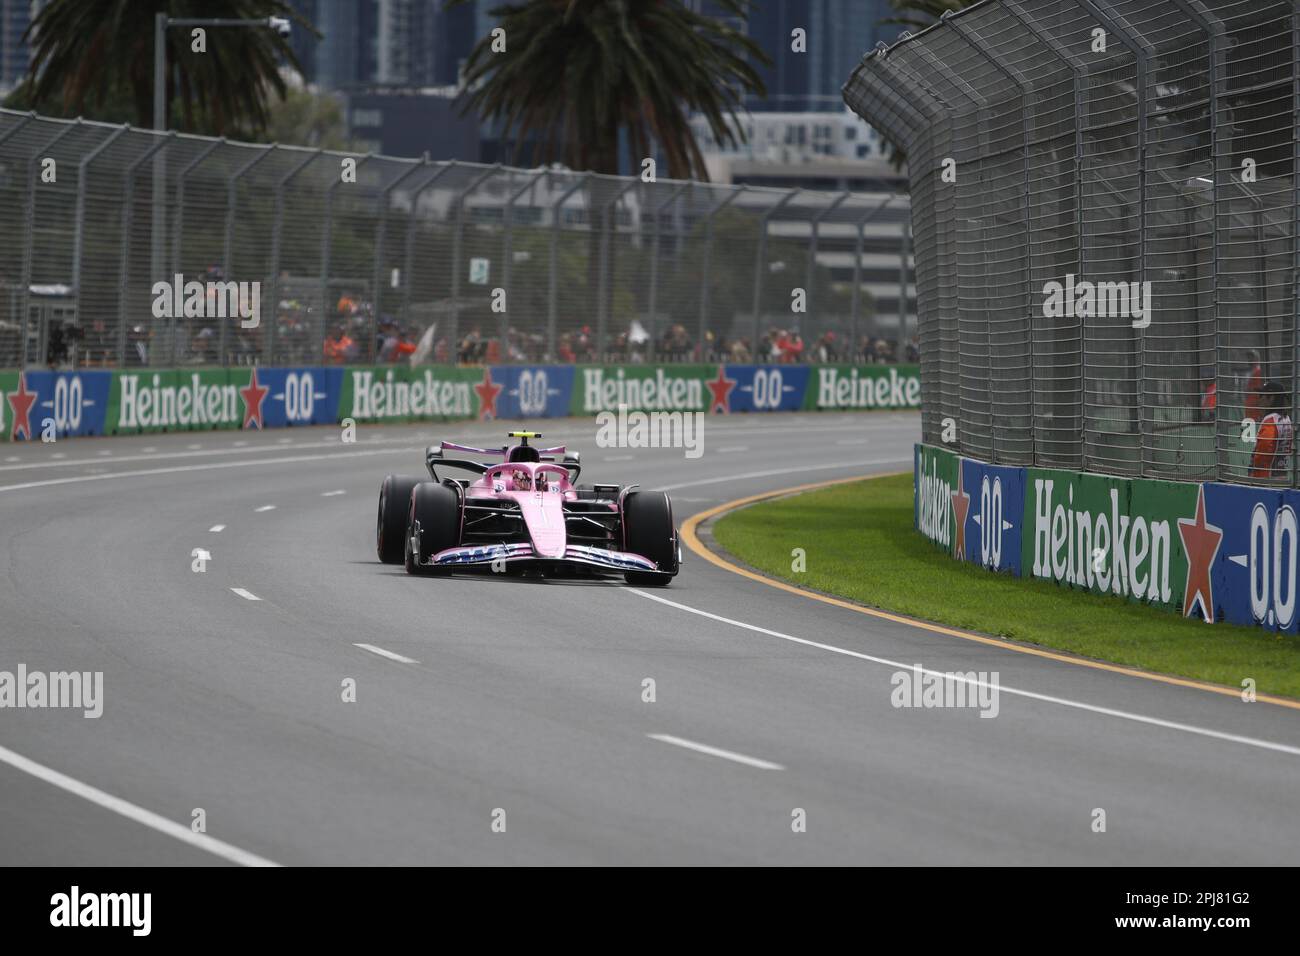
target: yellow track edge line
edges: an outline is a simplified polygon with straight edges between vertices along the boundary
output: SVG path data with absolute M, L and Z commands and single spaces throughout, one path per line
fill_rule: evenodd
M 1239 698 L 1240 689 L 1152 672 L 1016 643 L 1008 639 L 995 638 L 873 608 L 799 587 L 732 563 L 705 546 L 698 536 L 698 526 L 723 514 L 754 503 L 853 482 L 911 474 L 908 470 L 883 474 L 865 475 L 806 484 L 736 499 L 692 515 L 681 526 L 681 537 L 693 553 L 720 568 L 774 588 L 837 607 L 911 627 L 992 646 L 1002 649 L 1147 680 Z M 1260 694 L 1257 701 L 1300 710 L 1300 701 L 1287 698 Z

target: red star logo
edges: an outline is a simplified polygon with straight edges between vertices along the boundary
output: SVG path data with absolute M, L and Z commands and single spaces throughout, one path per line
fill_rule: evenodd
M 712 401 L 710 407 L 710 412 L 730 413 L 729 394 L 738 381 L 726 377 L 724 365 L 719 364 L 718 369 L 718 378 L 705 383 L 712 393 Z
M 18 391 L 8 394 L 7 400 L 12 410 L 13 419 L 11 427 L 10 440 L 17 440 L 17 436 L 20 430 L 26 440 L 31 440 L 32 436 L 30 420 L 30 411 L 36 400 L 37 393 L 27 391 L 25 381 L 25 373 L 19 373 Z
M 491 375 L 490 367 L 485 367 L 483 381 L 473 387 L 478 396 L 480 404 L 479 419 L 484 420 L 488 418 L 497 419 L 496 405 L 498 396 L 503 389 L 503 385 L 498 385 L 493 382 Z
M 965 559 L 965 525 L 970 506 L 970 495 L 963 490 L 962 467 L 959 459 L 957 464 L 958 480 L 958 487 L 956 491 L 951 493 L 952 503 L 955 519 L 954 557 L 961 559 Z
M 1195 519 L 1178 518 L 1179 531 L 1187 558 L 1187 572 L 1183 612 L 1185 617 L 1190 616 L 1194 606 L 1199 602 L 1203 619 L 1208 622 L 1214 621 L 1214 607 L 1212 590 L 1211 567 L 1220 545 L 1222 537 L 1222 529 L 1206 523 L 1204 492 L 1204 485 L 1199 487 Z
M 245 410 L 242 428 L 247 429 L 252 423 L 260 430 L 264 428 L 262 402 L 270 389 L 259 385 L 256 366 L 252 370 L 248 386 L 239 390 L 245 405 Z

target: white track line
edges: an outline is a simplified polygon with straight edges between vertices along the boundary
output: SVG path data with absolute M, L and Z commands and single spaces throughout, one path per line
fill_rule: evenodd
M 338 489 L 321 493 L 321 497 L 325 497 L 340 496 L 346 494 L 346 490 Z
M 1300 756 L 1300 747 L 1195 726 L 1014 688 L 998 683 L 996 687 L 998 692 L 1145 724 L 1293 755 Z M 669 600 L 636 588 L 627 588 L 623 590 L 680 610 L 740 628 L 826 651 L 912 672 L 918 672 L 916 664 L 902 663 L 823 643 L 801 638 L 718 615 Z M 920 674 L 959 681 L 973 686 L 991 688 L 995 686 L 987 682 L 965 678 L 955 673 L 947 673 L 920 668 Z
M 0 492 L 4 492 L 94 481 L 194 472 L 208 472 L 221 469 L 246 467 L 273 464 L 286 464 L 354 457 L 366 457 L 379 455 L 406 454 L 423 450 L 414 445 L 396 448 L 346 452 L 337 452 L 332 454 L 304 455 L 268 459 L 210 463 L 138 470 L 95 475 L 82 475 L 65 478 L 40 480 L 11 485 L 0 486 Z
M 261 598 L 243 588 L 235 588 L 233 587 L 229 589 L 237 595 L 249 601 L 261 601 Z
M 413 664 L 418 664 L 418 661 L 375 646 L 370 644 L 360 643 L 354 643 L 354 646 L 385 658 L 402 663 Z
M 234 863 L 245 866 L 275 867 L 279 864 L 202 833 L 193 833 L 190 828 L 40 764 L 0 746 L 0 761 L 23 772 L 149 828 Z
M 212 533 L 219 533 L 224 530 L 226 526 L 223 524 L 217 524 L 210 527 L 209 532 Z
M 760 769 L 775 770 L 785 770 L 783 766 L 778 764 L 674 736 L 663 734 L 646 734 L 652 739 L 708 755 L 725 759 Z
M 254 509 L 255 513 L 262 513 L 271 511 L 276 509 L 277 506 L 273 505 L 264 505 L 258 507 Z
M 904 464 L 912 462 L 912 457 L 902 458 L 871 459 L 816 465 L 803 465 L 796 467 L 776 469 L 729 475 L 659 486 L 657 490 L 666 491 L 712 484 L 732 482 L 742 480 L 829 469 L 858 467 L 872 465 Z

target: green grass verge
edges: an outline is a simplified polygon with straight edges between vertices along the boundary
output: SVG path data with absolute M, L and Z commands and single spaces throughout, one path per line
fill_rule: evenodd
M 799 585 L 911 616 L 1144 669 L 1238 687 L 1244 678 L 1254 678 L 1258 692 L 1300 697 L 1300 638 L 1256 628 L 1187 620 L 1167 612 L 1114 598 L 1067 589 L 1050 583 L 996 574 L 949 558 L 913 529 L 912 476 L 904 475 L 850 483 L 752 505 L 723 516 L 711 527 L 716 541 L 735 557 L 766 574 Z M 793 573 L 791 552 L 795 548 L 806 549 L 806 572 Z

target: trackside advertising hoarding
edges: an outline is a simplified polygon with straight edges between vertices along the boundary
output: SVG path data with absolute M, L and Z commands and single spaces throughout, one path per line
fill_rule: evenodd
M 441 366 L 261 367 L 0 372 L 0 441 L 49 440 L 79 435 L 131 434 L 183 430 L 267 428 L 328 424 L 350 419 L 358 423 L 508 419 L 588 416 L 625 406 L 630 410 L 726 413 L 834 409 L 920 407 L 920 384 L 917 366 L 700 365 L 500 366 L 465 368 Z
M 1300 492 L 1212 483 L 1191 483 L 1117 477 L 1060 470 L 989 465 L 920 443 L 915 447 L 914 514 L 916 529 L 950 556 L 997 571 L 1049 580 L 1063 586 L 1125 598 L 1204 620 L 1251 624 L 1294 633 L 1300 625 L 1296 595 Z

